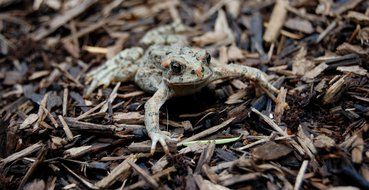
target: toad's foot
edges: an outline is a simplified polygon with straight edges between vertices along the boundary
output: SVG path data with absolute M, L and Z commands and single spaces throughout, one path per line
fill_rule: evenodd
M 138 47 L 132 47 L 134 48 L 125 49 L 96 69 L 92 71 L 87 74 L 87 82 L 91 82 L 91 83 L 86 92 L 86 95 L 89 96 L 97 87 L 102 85 L 105 87 L 109 86 L 113 82 L 119 81 L 124 82 L 129 80 L 133 78 L 138 68 L 138 64 L 136 64 L 143 54 L 143 49 Z
M 237 77 L 241 76 L 245 77 L 245 78 L 255 82 L 262 87 L 263 90 L 266 91 L 267 95 L 274 100 L 275 100 L 274 93 L 278 94 L 279 90 L 272 85 L 272 84 L 268 82 L 266 74 L 260 70 L 252 67 L 242 65 L 234 64 L 230 64 L 228 65 L 219 65 L 215 67 L 214 68 L 214 73 L 213 80 L 219 79 L 220 78 L 233 77 Z
M 150 154 L 154 154 L 154 153 L 156 149 L 157 142 L 159 142 L 162 146 L 166 154 L 170 154 L 169 149 L 166 142 L 167 140 L 171 140 L 170 136 L 169 138 L 169 132 L 168 135 L 164 133 L 165 132 L 158 130 L 160 131 L 156 131 L 148 132 L 148 134 L 150 137 L 152 141 L 150 152 Z
M 169 150 L 166 141 L 170 139 L 164 132 L 159 129 L 159 112 L 160 108 L 166 101 L 168 99 L 172 96 L 172 91 L 168 88 L 164 82 L 162 82 L 158 87 L 158 89 L 152 97 L 146 102 L 145 107 L 145 115 L 144 119 L 147 132 L 151 139 L 152 140 L 151 153 L 152 155 L 155 151 L 157 142 L 158 142 L 162 145 L 164 150 L 166 154 L 169 154 Z

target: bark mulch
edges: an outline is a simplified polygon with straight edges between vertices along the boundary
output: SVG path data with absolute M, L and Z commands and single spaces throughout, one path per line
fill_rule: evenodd
M 316 1 L 302 0 L 266 0 L 262 1 L 220 0 L 50 0 L 0 0 L 0 189 L 224 189 L 369 189 L 369 123 L 369 84 L 368 79 L 369 57 L 369 1 L 363 0 Z M 143 91 L 132 82 L 114 83 L 106 88 L 100 87 L 89 97 L 84 96 L 88 85 L 85 79 L 86 74 L 125 48 L 140 46 L 139 40 L 148 30 L 179 20 L 191 29 L 183 35 L 188 37 L 191 46 L 208 50 L 212 56 L 212 61 L 222 64 L 235 63 L 259 68 L 267 73 L 270 80 L 280 91 L 273 101 L 253 82 L 240 78 L 215 81 L 198 93 L 190 96 L 171 99 L 161 108 L 160 119 L 162 130 L 169 131 L 179 142 L 170 142 L 171 155 L 165 155 L 159 144 L 154 156 L 149 153 L 151 143 L 143 123 L 144 105 L 151 95 Z

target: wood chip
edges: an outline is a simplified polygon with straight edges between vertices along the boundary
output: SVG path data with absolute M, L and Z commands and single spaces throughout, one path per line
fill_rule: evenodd
M 345 12 L 349 10 L 354 8 L 362 2 L 364 0 L 349 0 L 351 1 L 347 1 L 339 6 L 337 6 L 339 7 L 332 12 L 336 15 L 340 15 Z
M 144 121 L 144 115 L 140 114 L 140 112 L 129 112 L 127 113 L 115 112 L 112 117 L 114 121 L 118 123 L 131 124 L 142 124 Z
M 229 27 L 226 16 L 223 10 L 219 10 L 218 12 L 218 16 L 216 22 L 215 21 L 214 31 L 208 32 L 201 36 L 193 38 L 193 41 L 197 44 L 201 46 L 203 46 L 209 44 L 215 43 L 218 45 L 226 45 L 230 44 L 234 42 L 235 38 L 232 31 Z
M 24 129 L 30 126 L 37 121 L 39 117 L 38 114 L 31 114 L 21 123 L 23 124 L 21 124 L 19 129 Z
M 265 32 L 263 39 L 267 42 L 271 43 L 276 41 L 285 22 L 287 14 L 287 10 L 286 8 L 288 5 L 289 4 L 287 0 L 277 0 L 272 12 L 267 29 Z
M 318 43 L 326 37 L 337 25 L 337 23 L 338 22 L 334 21 L 329 25 L 328 26 L 322 33 L 321 32 L 316 41 L 316 43 Z
M 235 184 L 244 182 L 252 180 L 256 180 L 257 178 L 261 176 L 261 173 L 248 173 L 250 174 L 238 175 L 234 176 L 229 179 L 227 179 L 221 182 L 222 185 L 226 186 L 230 186 Z
M 301 166 L 298 174 L 295 181 L 294 190 L 299 190 L 301 185 L 304 178 L 304 175 L 307 168 L 309 162 L 308 160 L 304 160 Z
M 4 167 L 7 164 L 18 159 L 33 153 L 39 150 L 44 145 L 40 142 L 38 142 L 18 152 L 12 154 L 5 158 L 1 160 L 0 161 L 0 168 Z
M 359 24 L 368 25 L 369 25 L 369 16 L 366 15 L 358 12 L 353 11 L 349 11 L 349 13 L 347 15 L 348 18 Z
M 68 125 L 64 119 L 60 114 L 58 117 L 60 122 L 62 123 L 63 129 L 66 135 L 68 140 L 70 141 L 73 140 L 74 137 Z
M 154 178 L 149 175 L 151 174 L 149 174 L 144 170 L 138 166 L 138 165 L 131 161 L 128 162 L 131 167 L 145 180 L 150 187 L 154 189 L 158 189 L 159 187 L 159 185 Z
M 347 81 L 347 79 L 346 81 L 347 75 L 344 76 L 338 80 L 332 85 L 328 88 L 323 98 L 323 104 L 329 104 L 338 101 L 341 96 L 343 88 Z
M 130 166 L 129 162 L 134 162 L 137 160 L 137 156 L 132 154 L 126 159 L 112 170 L 109 175 L 105 177 L 99 181 L 95 183 L 95 186 L 99 187 L 97 188 L 105 189 L 110 187 L 115 181 L 119 179 L 119 175 L 120 176 L 124 173 L 129 171 L 131 168 L 131 164 Z
M 274 121 L 260 112 L 254 108 L 251 108 L 251 110 L 262 118 L 265 122 L 269 124 L 269 126 L 273 128 L 276 131 L 283 136 L 287 136 L 287 133 L 280 128 Z
M 47 27 L 42 27 L 38 29 L 34 32 L 34 38 L 36 41 L 40 40 L 48 35 L 70 20 L 77 16 L 83 12 L 88 8 L 98 1 L 96 0 L 84 0 L 82 3 L 65 12 L 64 13 L 55 17 L 49 22 Z
M 353 143 L 352 146 L 353 148 L 351 152 L 352 152 L 352 162 L 356 164 L 361 164 L 363 160 L 363 156 L 364 146 L 365 144 L 363 139 L 360 134 Z
M 271 142 L 268 142 L 263 145 L 256 147 L 252 152 L 253 159 L 258 160 L 265 160 L 263 161 L 271 160 L 275 160 L 287 155 L 291 152 L 292 152 L 292 149 L 284 145 L 275 143 L 276 142 L 269 141 Z
M 286 89 L 282 87 L 276 99 L 276 105 L 274 113 L 275 117 L 275 121 L 278 123 L 280 123 L 285 110 L 288 109 L 288 104 L 286 102 L 287 91 Z
M 198 163 L 195 170 L 195 174 L 196 174 L 200 173 L 203 165 L 205 164 L 209 164 L 210 161 L 215 149 L 215 145 L 214 143 L 210 143 L 203 151 L 200 156 Z
M 284 26 L 290 29 L 302 32 L 308 34 L 310 34 L 314 32 L 314 29 L 311 23 L 307 20 L 300 19 L 296 18 L 290 18 L 292 19 L 288 19 L 285 23 Z
M 324 62 L 320 64 L 313 69 L 305 73 L 305 74 L 302 79 L 306 81 L 307 80 L 313 79 L 317 77 L 319 75 L 326 69 L 328 68 L 328 65 Z
M 302 76 L 306 74 L 307 72 L 312 70 L 314 67 L 315 66 L 313 62 L 307 59 L 306 60 L 307 52 L 307 51 L 305 47 L 302 47 L 293 59 L 292 62 L 292 72 L 296 75 Z
M 177 146 L 181 146 L 184 142 L 187 142 L 199 139 L 206 136 L 211 134 L 223 128 L 232 122 L 235 118 L 231 118 L 218 125 L 212 127 L 199 133 L 192 136 L 188 138 L 183 140 L 177 144 Z
M 337 70 L 347 74 L 348 73 L 353 73 L 358 75 L 367 76 L 368 76 L 368 71 L 365 69 L 359 66 L 355 65 L 356 66 L 345 66 L 337 67 Z
M 318 136 L 314 138 L 314 146 L 321 149 L 328 149 L 332 148 L 336 145 L 334 140 L 329 137 L 325 135 L 318 135 Z

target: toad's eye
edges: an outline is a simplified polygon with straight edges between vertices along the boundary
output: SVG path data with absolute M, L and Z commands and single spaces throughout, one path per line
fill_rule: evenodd
M 209 65 L 210 64 L 211 58 L 210 54 L 207 52 L 206 53 L 204 59 L 205 63 Z
M 176 61 L 171 61 L 170 66 L 171 71 L 175 74 L 180 74 L 182 70 L 182 68 L 181 64 L 180 64 Z

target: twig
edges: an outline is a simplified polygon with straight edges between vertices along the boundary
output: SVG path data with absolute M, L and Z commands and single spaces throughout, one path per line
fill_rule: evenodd
M 149 175 L 146 171 L 141 168 L 136 164 L 134 162 L 128 161 L 129 165 L 146 181 L 148 185 L 154 189 L 158 189 L 159 187 L 159 185 L 154 178 Z
M 203 22 L 205 21 L 212 15 L 216 12 L 229 1 L 231 0 L 222 0 L 220 1 L 208 10 L 202 17 L 200 21 Z
M 333 21 L 318 37 L 316 41 L 316 43 L 320 43 L 320 41 L 326 37 L 330 31 L 334 29 L 337 25 L 337 21 Z
M 302 183 L 303 178 L 305 173 L 305 171 L 307 167 L 309 162 L 308 160 L 304 160 L 300 168 L 298 175 L 297 175 L 294 187 L 294 190 L 299 190 Z
M 92 189 L 98 189 L 98 187 L 96 187 L 96 186 L 85 179 L 81 177 L 72 170 L 65 165 L 66 164 L 61 163 L 62 166 L 69 172 L 74 176 L 77 178 L 85 185 L 89 188 Z
M 252 173 L 241 175 L 234 176 L 221 182 L 222 185 L 225 186 L 230 186 L 234 184 L 247 181 L 252 180 L 254 180 L 260 176 L 261 176 L 261 173 L 257 172 L 256 173 Z
M 73 118 L 70 118 L 66 117 L 65 119 L 67 124 L 69 125 L 72 131 L 85 131 L 91 133 L 109 134 L 113 134 L 117 129 L 117 127 L 113 125 L 107 125 L 97 124 L 85 122 L 77 121 Z
M 44 145 L 41 150 L 40 150 L 36 159 L 31 165 L 30 167 L 24 176 L 19 186 L 18 185 L 18 190 L 24 189 L 23 188 L 23 187 L 29 178 L 34 172 L 40 164 L 44 161 L 44 157 L 46 152 L 46 149 Z
M 157 173 L 152 176 L 154 179 L 159 180 L 159 178 L 165 175 L 167 175 L 171 173 L 171 172 L 175 172 L 176 170 L 177 169 L 173 166 L 168 168 L 167 168 Z M 131 185 L 124 189 L 130 190 L 137 189 L 139 189 L 141 187 L 142 187 L 147 183 L 143 180 L 141 180 Z
M 131 155 L 120 164 L 113 169 L 110 174 L 96 183 L 95 186 L 99 187 L 101 189 L 106 189 L 110 187 L 116 180 L 120 179 L 119 176 L 124 173 L 127 172 L 128 172 L 131 167 L 132 166 L 128 163 L 130 162 L 134 162 L 137 160 L 137 156 L 135 155 Z
M 82 114 L 73 120 L 79 121 L 77 120 L 81 120 L 87 117 L 89 116 L 87 115 L 89 115 L 98 109 L 106 103 L 107 102 L 106 100 L 102 102 L 89 110 Z
M 288 134 L 284 131 L 273 121 L 268 117 L 263 114 L 254 108 L 252 106 L 251 111 L 253 112 L 260 116 L 262 119 L 263 120 L 271 127 L 276 131 L 283 136 L 288 136 Z
M 59 126 L 53 115 L 51 114 L 49 110 L 47 110 L 47 108 L 42 105 L 40 105 L 40 106 L 47 115 L 47 116 L 53 124 L 55 128 L 58 128 Z
M 288 134 L 279 127 L 273 120 L 261 113 L 259 111 L 252 107 L 251 110 L 258 115 L 271 127 L 281 135 L 284 136 L 288 136 Z M 296 141 L 292 140 L 288 142 L 302 155 L 306 154 L 305 153 L 303 149 L 301 147 Z
M 73 140 L 74 137 L 68 125 L 65 121 L 63 117 L 64 116 L 59 115 L 58 117 L 63 126 L 63 129 L 66 135 L 68 140 Z
M 33 38 L 37 41 L 47 36 L 60 27 L 69 21 L 83 12 L 92 5 L 97 2 L 99 1 L 97 0 L 86 0 L 81 3 L 67 11 L 62 14 L 55 17 L 49 22 L 48 28 L 44 27 L 42 27 L 38 29 L 33 33 L 34 37 Z
M 246 145 L 242 147 L 236 148 L 239 150 L 243 150 L 248 149 L 254 146 L 262 143 L 267 142 L 270 140 L 267 136 L 266 138 L 258 140 L 252 143 Z M 293 136 L 284 136 L 282 137 L 278 137 L 273 140 L 283 140 L 291 138 Z
M 67 112 L 68 95 L 69 91 L 68 88 L 65 88 L 63 92 L 63 97 L 62 112 L 62 116 L 66 116 Z
M 102 107 L 100 110 L 100 112 L 106 112 L 108 109 L 109 104 L 112 104 L 116 97 L 117 97 L 117 93 L 118 89 L 120 86 L 121 82 L 118 82 L 109 96 L 106 102 Z
M 233 118 L 231 118 L 218 125 L 212 127 L 199 133 L 192 136 L 186 139 L 185 139 L 177 144 L 177 146 L 181 146 L 184 142 L 187 142 L 199 139 L 206 136 L 218 131 L 232 122 L 235 118 L 234 116 Z
M 1 160 L 0 161 L 0 168 L 1 168 L 6 165 L 6 164 L 18 159 L 25 156 L 37 151 L 44 145 L 40 142 L 37 143 L 32 145 L 18 152 L 12 154 L 5 158 Z

